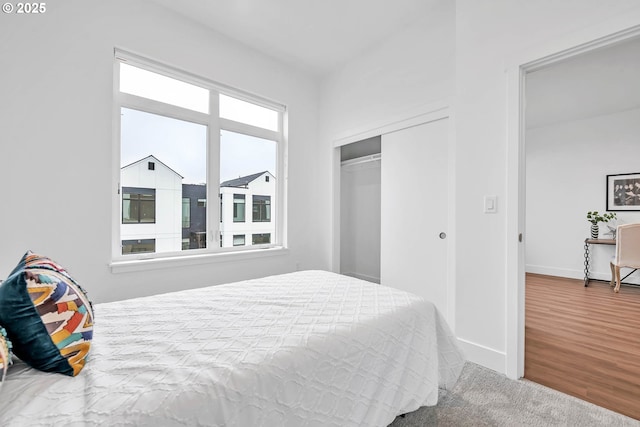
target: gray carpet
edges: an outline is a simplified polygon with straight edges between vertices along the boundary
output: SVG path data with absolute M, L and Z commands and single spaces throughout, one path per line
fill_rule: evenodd
M 640 421 L 622 415 L 527 380 L 512 380 L 492 370 L 467 362 L 455 387 L 450 391 L 441 390 L 438 405 L 434 407 L 424 407 L 397 419 L 389 426 L 396 427 L 436 426 L 442 427 L 517 426 L 565 426 L 569 427 L 610 426 L 640 426 Z

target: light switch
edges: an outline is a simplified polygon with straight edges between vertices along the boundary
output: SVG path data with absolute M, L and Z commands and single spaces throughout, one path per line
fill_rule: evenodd
M 497 211 L 497 196 L 484 196 L 484 213 L 496 213 Z

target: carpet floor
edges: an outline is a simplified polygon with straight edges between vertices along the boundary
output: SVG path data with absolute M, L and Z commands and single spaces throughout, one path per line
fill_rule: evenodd
M 436 426 L 442 427 L 519 426 L 541 426 L 594 427 L 609 426 L 624 427 L 629 426 L 640 427 L 640 421 L 636 420 L 527 380 L 512 380 L 492 370 L 467 362 L 455 387 L 449 391 L 441 390 L 438 404 L 434 407 L 423 407 L 402 417 L 397 417 L 390 426 L 395 427 Z

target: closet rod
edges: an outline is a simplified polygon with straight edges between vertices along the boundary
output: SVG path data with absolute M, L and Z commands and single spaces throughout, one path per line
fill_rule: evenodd
M 376 161 L 380 161 L 381 159 L 381 153 L 377 153 L 370 155 L 361 157 L 347 160 L 341 162 L 341 166 L 348 166 L 371 162 Z

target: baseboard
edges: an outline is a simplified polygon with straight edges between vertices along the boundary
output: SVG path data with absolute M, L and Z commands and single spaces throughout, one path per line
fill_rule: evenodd
M 545 275 L 577 279 L 584 279 L 584 271 L 575 270 L 571 269 L 566 269 L 527 264 L 525 268 L 527 273 L 531 273 Z
M 500 373 L 505 374 L 506 364 L 506 357 L 505 353 L 494 349 L 459 338 L 457 339 L 468 361 L 488 368 Z
M 530 273 L 575 279 L 584 280 L 584 271 L 541 266 L 535 265 L 526 265 L 526 272 Z M 611 272 L 590 272 L 590 279 L 606 281 L 611 281 Z M 640 284 L 640 270 L 637 272 L 625 279 L 625 283 Z M 623 269 L 622 276 L 623 278 L 630 270 L 628 269 Z

